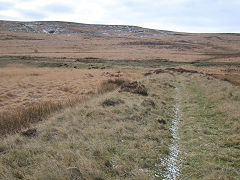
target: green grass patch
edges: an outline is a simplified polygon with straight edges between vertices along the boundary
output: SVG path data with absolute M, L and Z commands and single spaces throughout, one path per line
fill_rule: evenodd
M 234 126 L 229 124 L 233 122 L 231 117 L 237 115 L 230 112 L 235 110 L 235 108 L 240 107 L 240 104 L 229 100 L 228 98 L 224 98 L 223 94 L 227 94 L 228 92 L 222 92 L 223 87 L 230 86 L 229 84 L 215 79 L 210 82 L 206 79 L 199 76 L 200 75 L 195 75 L 190 82 L 186 82 L 186 77 L 179 78 L 181 83 L 178 84 L 181 94 L 182 121 L 180 127 L 181 147 L 183 163 L 182 168 L 182 179 L 236 179 L 240 176 L 239 171 L 239 167 L 240 158 L 238 157 L 239 151 L 235 148 L 238 147 L 239 137 L 238 135 L 233 136 L 234 130 Z M 223 105 L 229 108 L 226 112 L 222 106 Z M 228 126 L 225 126 L 227 122 Z

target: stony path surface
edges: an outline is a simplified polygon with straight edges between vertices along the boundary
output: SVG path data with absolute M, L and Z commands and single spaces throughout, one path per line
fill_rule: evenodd
M 180 150 L 179 149 L 179 142 L 180 138 L 178 132 L 178 127 L 180 119 L 179 110 L 179 100 L 178 98 L 179 94 L 179 90 L 180 89 L 176 88 L 176 103 L 174 107 L 174 118 L 172 122 L 172 124 L 170 128 L 171 134 L 172 135 L 171 144 L 169 148 L 170 153 L 168 158 L 166 159 L 164 163 L 166 164 L 167 168 L 167 172 L 165 176 L 164 177 L 165 180 L 175 180 L 180 174 L 180 167 L 179 162 L 178 164 Z

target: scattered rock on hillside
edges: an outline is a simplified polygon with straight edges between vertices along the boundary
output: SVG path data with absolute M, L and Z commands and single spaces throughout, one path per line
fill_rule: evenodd
M 48 31 L 48 33 L 53 34 L 55 33 L 55 30 L 52 30 Z
M 136 94 L 139 94 L 144 96 L 148 96 L 148 94 L 147 90 L 145 86 L 139 82 L 135 81 L 131 82 L 128 82 L 121 85 L 119 92 L 128 92 Z

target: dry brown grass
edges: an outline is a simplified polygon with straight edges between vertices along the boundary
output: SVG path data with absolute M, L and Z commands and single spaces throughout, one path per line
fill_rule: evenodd
M 54 112 L 64 107 L 75 104 L 83 99 L 84 97 L 92 94 L 101 93 L 112 90 L 118 86 L 116 82 L 120 82 L 120 79 L 116 80 L 113 78 L 105 75 L 113 75 L 116 73 L 117 75 L 130 80 L 140 77 L 140 73 L 136 72 L 129 72 L 125 71 L 121 72 L 112 70 L 83 70 L 65 69 L 35 68 L 25 67 L 20 65 L 16 67 L 8 67 L 0 69 L 0 104 L 1 108 L 0 113 L 0 134 L 4 134 L 17 131 L 23 127 L 27 127 L 30 123 L 42 120 L 52 112 Z M 108 89 L 105 88 L 109 85 Z
M 20 134 L 12 135 L 0 140 L 0 179 L 78 179 L 146 179 L 166 177 L 166 164 L 163 164 L 164 159 L 169 156 L 169 147 L 172 138 L 170 128 L 174 116 L 173 107 L 175 103 L 176 92 L 175 87 L 179 88 L 179 102 L 181 122 L 179 127 L 181 171 L 179 178 L 188 179 L 237 179 L 239 175 L 239 134 L 240 130 L 239 121 L 240 93 L 239 88 L 214 78 L 198 74 L 183 73 L 176 76 L 166 73 L 148 76 L 140 82 L 148 88 L 148 97 L 128 92 L 115 91 L 92 98 L 72 108 L 68 108 L 60 113 L 52 115 L 49 120 L 34 125 L 37 133 L 33 136 L 24 136 Z
M 162 88 L 166 82 L 173 83 L 173 77 L 166 74 L 158 77 L 160 78 L 152 77 L 141 82 L 150 89 L 148 97 L 126 92 L 121 92 L 115 91 L 89 100 L 71 109 L 66 109 L 61 113 L 54 115 L 48 120 L 34 126 L 37 130 L 37 137 L 26 137 L 19 134 L 5 138 L 0 143 L 0 179 L 37 179 L 41 180 L 54 179 L 146 179 L 155 177 L 155 173 L 160 176 L 165 167 L 161 163 L 161 159 L 168 155 L 168 145 L 171 137 L 168 128 L 171 122 L 172 114 L 173 99 L 168 98 L 174 96 L 174 89 L 167 87 Z M 111 106 L 103 106 L 103 102 L 110 99 L 122 102 Z M 155 107 L 144 103 L 146 101 L 154 101 Z M 159 119 L 165 119 L 165 124 L 159 123 Z
M 111 91 L 117 88 L 123 84 L 124 83 L 129 81 L 130 80 L 118 79 L 108 79 L 110 80 L 103 81 L 98 87 L 97 91 L 99 94 L 103 94 L 103 93 Z
M 121 37 L 117 36 L 91 35 L 82 33 L 78 34 L 49 34 L 10 32 L 1 30 L 0 56 L 58 57 L 71 65 L 66 67 L 80 68 L 75 66 L 73 59 L 69 63 L 67 58 L 79 58 L 89 60 L 96 58 L 107 60 L 160 60 L 192 62 L 197 60 L 204 65 L 196 68 L 194 63 L 184 68 L 213 75 L 212 77 L 198 74 L 172 72 L 168 74 L 161 72 L 157 75 L 151 71 L 145 79 L 141 81 L 146 87 L 148 96 L 142 96 L 131 91 L 127 92 L 116 91 L 105 94 L 115 89 L 122 83 L 121 79 L 134 80 L 141 76 L 139 72 L 108 70 L 97 70 L 53 68 L 32 68 L 19 65 L 5 67 L 0 69 L 0 135 L 30 128 L 35 135 L 27 136 L 22 133 L 0 137 L 0 179 L 31 179 L 35 180 L 60 179 L 146 179 L 166 177 L 166 166 L 163 162 L 165 158 L 169 156 L 169 148 L 172 138 L 169 128 L 174 117 L 173 109 L 175 94 L 175 85 L 179 90 L 179 99 L 181 122 L 179 127 L 181 171 L 179 178 L 186 179 L 238 179 L 240 170 L 240 135 L 240 103 L 240 88 L 219 80 L 229 81 L 233 84 L 240 84 L 240 66 L 224 65 L 205 66 L 204 62 L 239 62 L 239 36 L 228 34 L 184 34 L 172 35 L 162 34 L 152 37 L 139 37 L 133 36 L 129 38 L 127 33 Z M 86 101 L 82 98 L 96 93 L 101 94 Z M 102 68 L 117 67 L 111 62 L 109 66 L 89 67 L 92 68 Z M 31 57 L 20 60 L 31 64 Z M 121 65 L 122 68 L 130 68 L 125 65 Z M 44 119 L 49 121 L 38 122 Z M 37 63 L 43 61 L 39 59 Z
M 213 58 L 214 61 L 239 61 L 239 57 L 227 57 L 222 58 L 218 55 L 215 59 L 216 54 L 224 54 L 239 53 L 239 36 L 227 34 L 180 34 L 176 35 L 160 34 L 157 36 L 149 36 L 145 37 L 135 36 L 127 37 L 130 33 L 126 33 L 119 39 L 119 33 L 113 32 L 111 36 L 101 36 L 101 28 L 95 32 L 99 35 L 95 36 L 90 32 L 97 30 L 95 29 L 78 29 L 81 31 L 88 31 L 91 33 L 63 34 L 51 34 L 31 33 L 11 32 L 1 29 L 1 38 L 6 40 L 0 40 L 1 56 L 15 56 L 60 57 L 66 57 L 79 58 L 94 57 L 104 59 L 125 60 L 123 59 L 135 60 L 166 59 L 176 61 L 188 61 L 188 62 L 197 60 Z M 35 49 L 37 49 L 39 53 L 34 53 Z M 27 40 L 30 39 L 41 39 L 39 40 Z M 14 38 L 6 39 L 9 37 L 13 37 Z
M 110 79 L 115 79 L 108 74 L 113 74 L 120 75 L 114 70 L 87 70 L 83 69 L 81 70 L 57 68 L 32 68 L 22 66 L 24 67 L 8 67 L 0 69 L 0 103 L 1 111 L 21 106 L 25 106 L 40 102 L 49 101 L 60 102 L 67 98 L 83 95 L 96 93 L 98 85 L 103 81 Z M 137 72 L 132 72 L 122 71 L 119 78 L 134 79 L 140 78 L 141 74 Z
M 28 127 L 33 123 L 36 123 L 45 119 L 50 114 L 60 110 L 67 107 L 71 107 L 80 102 L 84 101 L 87 97 L 76 97 L 73 99 L 66 100 L 63 102 L 47 102 L 37 103 L 31 106 L 23 107 L 18 107 L 10 111 L 7 111 L 0 113 L 0 136 L 8 134 L 13 133 L 19 132 L 22 129 Z

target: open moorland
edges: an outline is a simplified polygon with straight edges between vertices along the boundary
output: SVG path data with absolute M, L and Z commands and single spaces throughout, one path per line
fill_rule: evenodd
M 20 129 L 26 125 L 29 125 L 29 121 L 38 121 L 42 120 L 42 116 L 46 115 L 59 108 L 66 105 L 72 105 L 91 95 L 95 95 L 106 91 L 115 89 L 114 83 L 112 86 L 102 88 L 104 82 L 114 82 L 122 78 L 126 80 L 133 80 L 141 77 L 141 73 L 128 71 L 106 70 L 97 69 L 93 70 L 85 69 L 80 70 L 61 68 L 43 68 L 29 67 L 22 65 L 12 65 L 0 69 L 0 86 L 1 90 L 0 95 L 0 126 L 0 134 L 3 134 Z
M 240 68 L 240 34 L 194 34 L 155 30 L 132 26 L 108 25 L 94 25 L 63 22 L 20 22 L 0 21 L 0 162 L 0 179 L 7 180 L 17 179 L 58 180 L 96 179 L 94 180 L 114 179 L 239 179 L 240 175 Z

